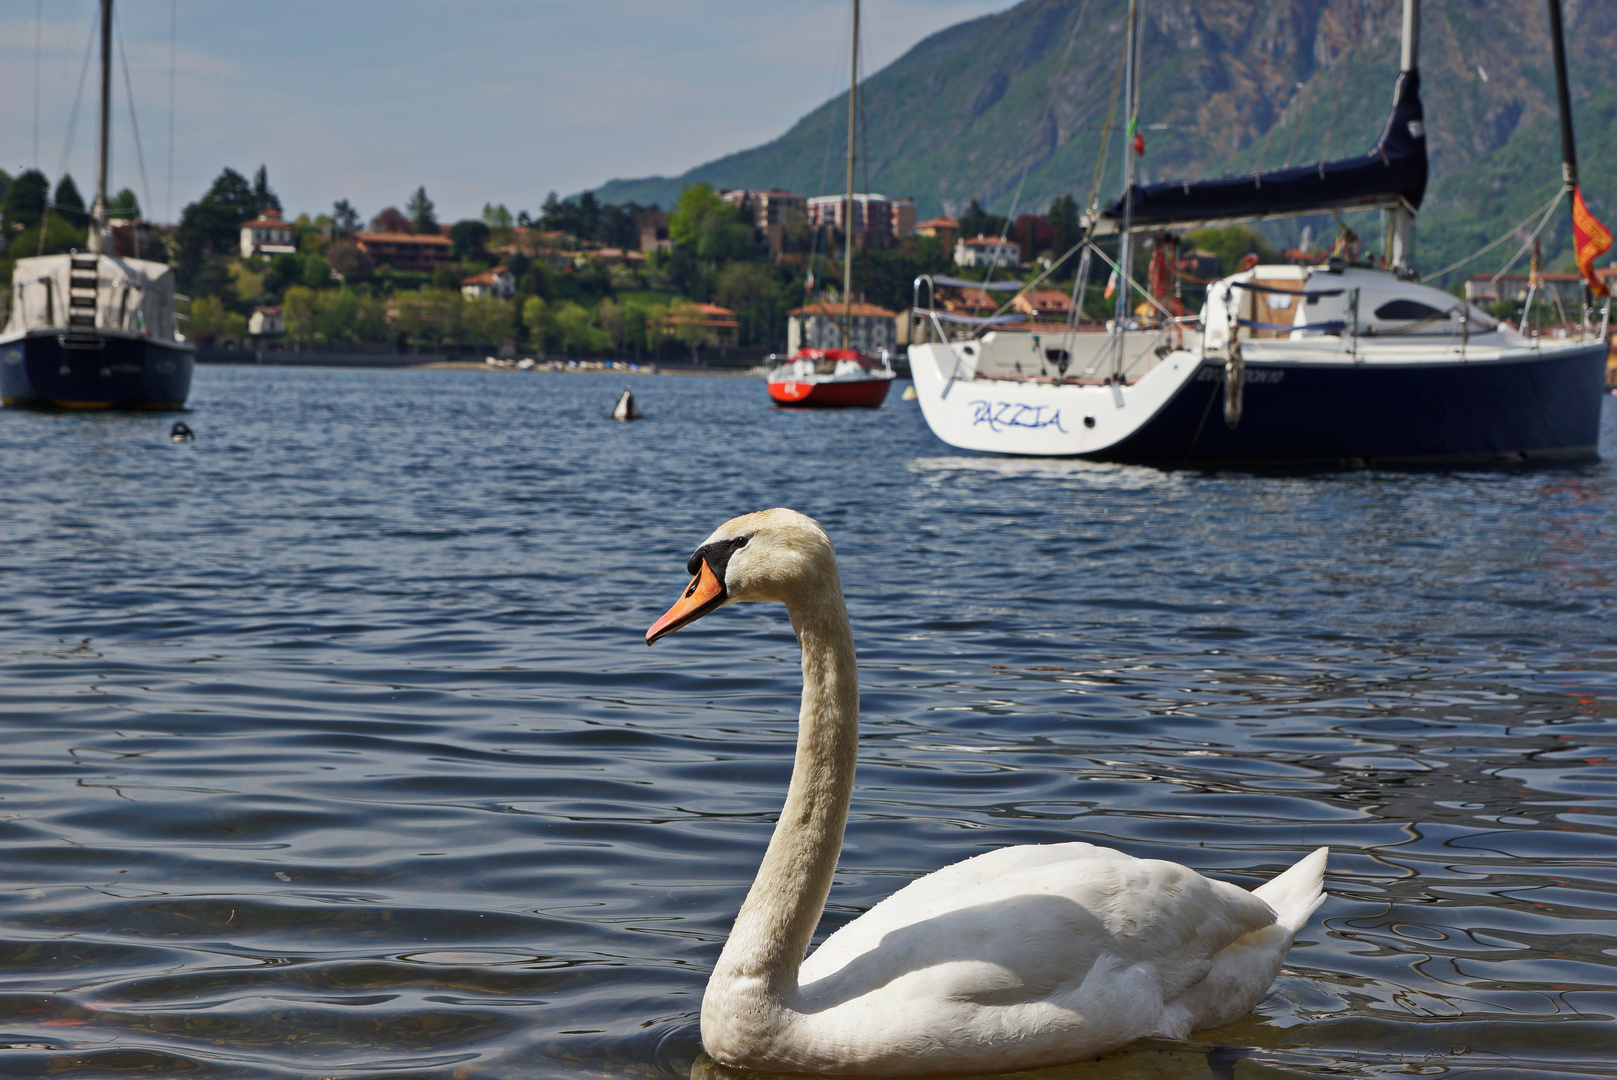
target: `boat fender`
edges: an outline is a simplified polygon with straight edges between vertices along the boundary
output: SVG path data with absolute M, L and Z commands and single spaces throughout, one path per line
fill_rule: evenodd
M 1226 425 L 1232 429 L 1237 427 L 1242 416 L 1244 392 L 1245 370 L 1239 340 L 1233 340 L 1231 344 L 1225 367 L 1224 403 L 1223 409 Z
M 177 443 L 195 441 L 195 433 L 183 421 L 177 421 L 172 425 L 169 435 L 171 442 Z
M 624 422 L 641 419 L 643 415 L 636 403 L 631 390 L 626 388 L 615 404 L 610 417 L 617 421 Z
M 911 385 L 904 390 L 902 397 L 902 401 L 913 401 L 917 399 L 918 395 L 915 386 Z

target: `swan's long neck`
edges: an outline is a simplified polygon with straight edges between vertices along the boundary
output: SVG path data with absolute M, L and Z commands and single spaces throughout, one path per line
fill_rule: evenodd
M 843 838 L 857 756 L 858 688 L 854 645 L 839 582 L 834 573 L 827 587 L 806 591 L 802 601 L 787 600 L 788 612 L 800 643 L 804 680 L 795 761 L 786 801 L 754 883 L 740 911 L 710 983 L 709 997 L 731 991 L 759 993 L 779 1004 L 796 992 L 798 968 L 805 956 L 831 886 Z

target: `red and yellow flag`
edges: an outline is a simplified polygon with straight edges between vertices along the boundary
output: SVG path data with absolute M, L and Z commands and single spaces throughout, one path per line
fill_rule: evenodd
M 1594 271 L 1593 261 L 1612 247 L 1613 239 L 1611 232 L 1590 211 L 1582 198 L 1581 189 L 1575 188 L 1573 202 L 1573 223 L 1575 259 L 1579 270 L 1596 296 L 1606 296 L 1606 287 Z

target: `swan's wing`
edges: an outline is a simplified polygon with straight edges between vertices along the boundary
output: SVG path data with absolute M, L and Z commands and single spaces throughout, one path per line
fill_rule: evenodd
M 852 1000 L 918 972 L 929 971 L 928 984 L 949 996 L 982 1004 L 1043 999 L 1076 991 L 1097 963 L 1112 971 L 1147 963 L 1165 1001 L 1205 978 L 1216 955 L 1241 937 L 1275 923 L 1273 909 L 1251 893 L 1168 862 L 1136 859 L 1117 851 L 1083 843 L 1008 847 L 958 863 L 916 880 L 829 937 L 804 963 L 799 973 L 802 991 L 825 1002 Z

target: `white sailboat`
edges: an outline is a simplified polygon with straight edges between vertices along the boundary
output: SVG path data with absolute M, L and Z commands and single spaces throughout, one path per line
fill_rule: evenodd
M 1418 92 L 1419 0 L 1405 0 L 1402 63 L 1392 113 L 1378 145 L 1363 157 L 1215 180 L 1125 186 L 1125 195 L 1093 223 L 1092 236 L 1113 233 L 1121 238 L 1119 307 L 1110 332 L 1030 332 L 985 327 L 971 340 L 950 340 L 941 312 L 919 306 L 923 280 L 918 280 L 916 314 L 935 340 L 908 349 L 917 395 L 931 430 L 951 446 L 988 452 L 1171 464 L 1226 463 L 1292 464 L 1489 462 L 1591 457 L 1597 449 L 1610 303 L 1596 328 L 1587 316 L 1581 332 L 1557 339 L 1521 332 L 1441 290 L 1415 281 L 1409 265 L 1411 229 L 1427 180 L 1424 120 Z M 1155 329 L 1132 330 L 1129 312 L 1130 280 L 1132 238 L 1137 232 L 1361 208 L 1382 208 L 1392 217 L 1390 265 L 1254 266 L 1212 284 L 1199 316 L 1174 316 L 1162 309 Z M 1557 17 L 1557 55 L 1569 192 L 1576 178 Z M 1128 63 L 1134 69 L 1136 4 L 1130 4 Z M 1130 70 L 1127 116 L 1136 116 L 1135 77 Z
M 112 0 L 101 0 L 101 79 L 97 193 L 90 217 L 89 252 L 19 258 L 14 266 L 10 317 L 0 337 L 0 404 L 89 409 L 117 408 L 176 409 L 185 405 L 194 371 L 195 346 L 183 338 L 176 325 L 174 272 L 167 264 L 116 255 L 107 217 L 110 134 L 112 40 Z

